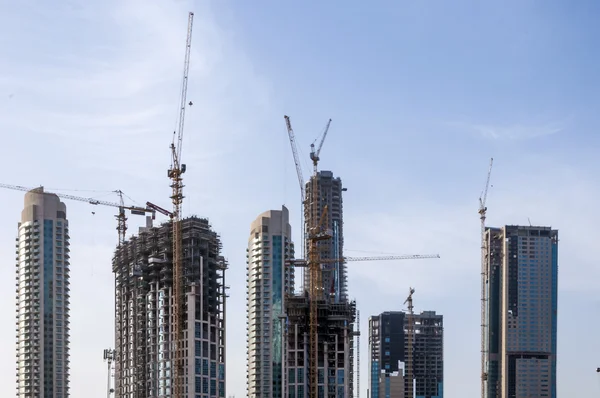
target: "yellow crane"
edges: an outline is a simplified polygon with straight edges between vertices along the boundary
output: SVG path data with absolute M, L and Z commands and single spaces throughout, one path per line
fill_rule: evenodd
M 414 328 L 414 321 L 413 317 L 414 313 L 413 300 L 412 296 L 415 292 L 414 288 L 410 287 L 408 296 L 404 303 L 404 304 L 408 304 L 407 321 L 407 346 L 406 367 L 405 378 L 406 376 L 405 386 L 407 386 L 407 390 L 405 393 L 405 398 L 413 398 L 414 394 L 413 388 L 414 380 L 413 362 Z
M 486 214 L 487 210 L 486 203 L 493 163 L 493 158 L 491 158 L 487 175 L 486 184 L 483 192 L 479 199 L 479 208 L 478 212 L 480 216 L 481 228 L 481 398 L 487 397 L 488 365 L 488 338 L 487 334 L 488 324 L 488 313 L 487 302 L 488 280 L 487 253 L 487 241 L 485 237 L 485 230 Z
M 126 238 L 127 222 L 126 210 L 135 215 L 144 215 L 150 212 L 154 219 L 155 212 L 153 209 L 136 206 L 131 206 L 125 205 L 123 197 L 125 194 L 120 190 L 112 191 L 118 195 L 120 199 L 119 203 L 117 203 L 91 198 L 86 198 L 68 194 L 48 192 L 41 186 L 36 188 L 30 188 L 22 186 L 5 184 L 0 184 L 0 188 L 22 191 L 27 192 L 34 190 L 42 194 L 52 194 L 58 196 L 59 198 L 83 202 L 93 205 L 105 206 L 118 208 L 118 213 L 115 217 L 117 220 L 118 242 L 119 246 L 123 244 Z
M 181 209 L 183 198 L 183 184 L 182 175 L 186 170 L 185 164 L 181 163 L 181 157 L 187 96 L 187 92 L 193 21 L 194 13 L 190 11 L 188 21 L 183 77 L 181 92 L 180 112 L 178 122 L 178 130 L 173 135 L 173 141 L 171 145 L 171 166 L 167 173 L 171 181 L 173 210 L 170 215 L 173 231 L 173 329 L 173 343 L 172 392 L 172 398 L 183 398 L 185 393 L 183 378 L 185 374 L 184 369 L 184 352 L 185 348 L 183 342 L 185 285 L 182 258 Z
M 309 272 L 309 285 L 308 289 L 310 306 L 309 311 L 309 337 L 310 349 L 309 362 L 310 398 L 318 398 L 318 301 L 325 299 L 324 288 L 322 284 L 322 265 L 326 263 L 332 263 L 354 261 L 370 261 L 439 258 L 439 254 L 429 255 L 386 256 L 378 257 L 346 257 L 335 259 L 322 259 L 318 243 L 332 238 L 332 231 L 327 228 L 328 206 L 324 206 L 322 211 L 319 215 L 319 206 L 320 200 L 317 174 L 321 151 L 331 123 L 331 118 L 327 124 L 316 152 L 314 144 L 311 145 L 310 157 L 313 164 L 313 174 L 309 182 L 311 190 L 306 194 L 301 166 L 296 146 L 296 141 L 289 116 L 284 116 L 297 172 L 298 179 L 301 191 L 302 204 L 308 208 L 308 258 L 290 260 L 288 264 L 301 267 L 307 267 Z M 303 233 L 303 243 L 305 238 Z

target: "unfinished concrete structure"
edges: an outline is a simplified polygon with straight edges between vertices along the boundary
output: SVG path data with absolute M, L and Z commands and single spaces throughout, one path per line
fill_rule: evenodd
M 319 171 L 316 175 L 318 190 L 316 197 L 318 197 L 317 214 L 321 214 L 324 207 L 328 206 L 326 229 L 331 230 L 332 239 L 318 243 L 321 259 L 339 259 L 343 257 L 344 236 L 343 231 L 343 205 L 342 194 L 344 190 L 340 177 L 334 178 L 332 171 Z M 346 264 L 340 261 L 324 263 L 323 268 L 322 279 L 324 292 L 334 297 L 336 302 L 347 301 L 347 271 Z M 309 230 L 312 226 L 310 205 L 304 207 L 306 236 L 309 236 Z M 312 176 L 310 181 L 306 185 L 306 198 L 313 197 L 311 190 L 313 186 L 312 180 L 316 176 Z M 304 276 L 304 286 L 308 287 L 310 278 L 308 270 Z M 308 254 L 308 239 L 306 251 Z
M 438 314 L 434 311 L 425 311 L 420 314 L 412 314 L 412 323 L 414 330 L 414 340 L 411 346 L 413 351 L 413 381 L 405 377 L 405 368 L 408 352 L 408 315 L 400 311 L 393 311 L 370 317 L 369 324 L 369 347 L 370 351 L 369 378 L 370 398 L 404 398 L 409 388 L 413 388 L 415 398 L 443 398 L 443 316 Z
M 443 315 L 438 314 L 434 311 L 423 311 L 422 313 L 413 315 L 414 338 L 413 345 L 413 368 L 415 395 L 416 398 L 443 398 L 443 371 L 444 367 L 443 350 Z M 408 379 L 405 384 L 405 389 L 409 389 Z M 407 350 L 408 342 L 405 343 L 405 351 Z
M 252 222 L 248 241 L 247 258 L 247 387 L 248 398 L 276 398 L 285 397 L 285 346 L 284 342 L 285 310 L 285 297 L 294 292 L 294 267 L 290 266 L 286 261 L 294 257 L 294 246 L 290 239 L 292 231 L 289 222 L 289 211 L 284 205 L 281 210 L 273 210 L 262 213 Z
M 115 275 L 115 340 L 116 348 L 115 377 L 115 398 L 166 398 L 171 396 L 171 377 L 174 342 L 171 328 L 173 299 L 172 284 L 173 279 L 172 258 L 172 223 L 166 223 L 158 227 L 149 226 L 140 230 L 139 235 L 130 239 L 116 250 L 113 260 L 113 271 Z M 191 217 L 182 220 L 183 262 L 186 298 L 184 332 L 186 352 L 183 384 L 186 398 L 225 397 L 225 278 L 226 263 L 221 254 L 220 238 L 212 229 L 207 219 Z
M 318 305 L 319 324 L 318 329 L 318 398 L 350 398 L 354 396 L 354 324 L 356 316 L 356 302 L 335 303 L 330 300 L 319 300 Z M 308 295 L 298 296 L 289 296 L 286 303 L 287 313 L 287 386 L 289 398 L 306 398 L 310 396 L 310 360 L 309 327 L 310 305 Z

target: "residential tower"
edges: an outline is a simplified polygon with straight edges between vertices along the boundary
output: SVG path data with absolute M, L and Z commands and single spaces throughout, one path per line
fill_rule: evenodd
M 249 398 L 277 398 L 286 397 L 285 336 L 286 319 L 285 310 L 285 300 L 294 290 L 294 267 L 288 264 L 287 260 L 294 258 L 294 247 L 291 237 L 291 227 L 289 223 L 289 211 L 284 205 L 281 210 L 273 210 L 262 213 L 251 223 L 247 252 L 247 389 Z
M 57 398 L 65 398 L 69 396 L 69 275 L 70 268 L 69 229 L 65 204 L 60 201 L 58 195 L 45 193 L 41 187 L 26 193 L 16 241 L 17 256 L 16 273 L 16 287 L 17 307 L 16 311 L 17 341 L 17 397 L 22 398 L 50 397 Z

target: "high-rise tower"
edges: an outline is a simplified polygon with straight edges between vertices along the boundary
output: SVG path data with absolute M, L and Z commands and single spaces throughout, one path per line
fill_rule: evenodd
M 403 397 L 407 396 L 408 388 L 414 388 L 414 396 L 418 398 L 443 398 L 443 316 L 433 311 L 425 311 L 420 314 L 413 314 L 412 322 L 414 341 L 410 346 L 413 351 L 413 382 L 405 378 L 405 366 L 409 349 L 407 328 L 409 327 L 408 318 L 404 312 L 386 312 L 370 318 L 369 326 L 370 369 L 369 378 L 370 398 Z
M 42 187 L 26 193 L 20 222 L 18 227 L 16 276 L 17 310 L 17 397 L 22 398 L 46 397 L 67 398 L 69 393 L 69 234 L 66 207 L 55 194 L 45 194 Z
M 486 228 L 487 266 L 489 275 L 486 301 L 488 306 L 487 356 L 489 360 L 488 369 L 487 398 L 556 397 L 557 319 L 558 239 L 558 231 L 547 227 L 523 226 L 505 226 L 501 228 Z
M 289 223 L 289 211 L 284 205 L 281 210 L 272 210 L 261 214 L 252 222 L 247 251 L 247 389 L 249 398 L 276 398 L 287 397 L 285 378 L 286 374 L 285 357 L 286 353 L 284 340 L 285 314 L 285 296 L 294 292 L 294 268 L 285 264 L 286 260 L 294 258 L 294 247 L 291 241 L 291 227 Z
M 319 199 L 318 208 L 318 214 L 321 214 L 325 205 L 329 206 L 328 207 L 326 228 L 330 229 L 332 233 L 332 239 L 324 241 L 319 243 L 321 259 L 339 259 L 344 256 L 343 251 L 344 240 L 343 229 L 343 207 L 342 192 L 346 190 L 342 186 L 342 180 L 338 177 L 334 177 L 332 171 L 321 171 L 317 172 L 317 184 L 319 191 L 317 196 Z M 347 301 L 347 272 L 346 265 L 342 262 L 331 262 L 324 265 L 322 274 L 323 288 L 325 293 L 334 297 L 335 302 L 342 302 Z M 310 223 L 310 205 L 306 205 L 304 210 L 306 223 L 305 228 L 306 232 L 306 236 L 309 236 Z M 312 182 L 306 183 L 306 197 L 311 198 Z M 304 277 L 304 285 L 306 289 L 309 285 L 309 272 L 307 271 Z M 308 241 L 306 251 L 308 254 Z
M 171 398 L 172 374 L 175 342 L 172 329 L 173 301 L 172 228 L 171 222 L 160 226 L 143 228 L 137 237 L 133 237 L 116 249 L 113 261 L 113 271 L 115 275 L 115 338 L 116 342 L 115 383 L 115 398 Z M 185 370 L 182 376 L 186 398 L 225 397 L 225 272 L 227 265 L 221 254 L 220 237 L 212 229 L 207 219 L 191 217 L 181 221 L 185 300 L 184 345 L 187 349 L 184 358 Z

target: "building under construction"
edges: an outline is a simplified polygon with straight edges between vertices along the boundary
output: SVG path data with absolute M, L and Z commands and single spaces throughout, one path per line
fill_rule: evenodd
M 444 367 L 443 352 L 443 315 L 438 314 L 434 311 L 424 311 L 419 314 L 412 315 L 414 334 L 412 347 L 413 349 L 413 372 L 415 397 L 420 398 L 443 398 L 443 371 Z M 408 343 L 406 341 L 405 350 L 407 350 Z M 405 383 L 405 389 L 409 388 Z
M 354 396 L 354 324 L 356 317 L 356 302 L 335 303 L 330 300 L 320 300 L 318 304 L 318 394 L 318 398 L 350 398 Z M 310 305 L 308 295 L 302 296 L 288 296 L 286 300 L 287 316 L 287 386 L 289 398 L 307 398 L 311 396 L 309 327 Z
M 115 398 L 171 398 L 173 349 L 175 345 L 171 328 L 173 324 L 173 258 L 172 223 L 166 223 L 158 227 L 149 226 L 140 229 L 139 235 L 128 240 L 116 250 L 113 260 L 113 271 L 115 275 L 115 339 L 116 349 L 115 378 Z M 207 219 L 191 217 L 181 221 L 182 235 L 182 257 L 186 298 L 184 310 L 184 333 L 186 352 L 184 359 L 183 384 L 186 398 L 225 397 L 225 272 L 227 265 L 221 254 L 220 236 L 213 231 Z
M 317 214 L 321 214 L 327 205 L 327 218 L 325 228 L 331 231 L 331 239 L 319 243 L 320 259 L 341 259 L 343 255 L 344 236 L 343 231 L 343 203 L 342 194 L 345 190 L 342 186 L 341 178 L 335 177 L 331 171 L 322 170 L 316 173 L 306 185 L 306 195 L 308 199 L 314 197 L 312 192 L 313 186 L 312 179 L 316 178 L 317 188 L 316 196 L 318 199 L 316 209 L 311 209 L 310 205 L 304 207 L 306 236 L 309 236 L 309 231 L 311 227 L 311 211 L 315 210 Z M 322 269 L 322 280 L 324 291 L 334 297 L 336 302 L 347 301 L 347 271 L 346 264 L 342 261 L 334 261 L 323 264 Z M 309 286 L 310 272 L 306 272 L 304 278 L 304 286 Z M 309 243 L 307 240 L 307 254 Z
M 398 311 L 393 311 L 370 317 L 369 323 L 369 345 L 370 353 L 369 378 L 370 398 L 396 397 L 443 398 L 443 315 L 438 314 L 434 311 L 424 311 L 420 314 L 413 314 L 409 324 L 410 314 Z M 412 349 L 412 379 L 407 373 L 408 351 Z M 415 333 L 408 333 L 409 326 Z M 409 340 L 412 336 L 411 345 Z

